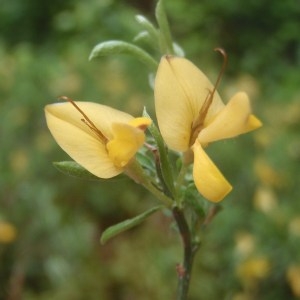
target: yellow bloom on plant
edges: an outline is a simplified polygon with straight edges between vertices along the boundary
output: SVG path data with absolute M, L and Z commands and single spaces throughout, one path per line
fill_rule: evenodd
M 246 93 L 240 92 L 233 96 L 226 106 L 223 102 L 219 95 L 210 81 L 197 67 L 188 60 L 184 58 L 169 56 L 164 56 L 160 62 L 155 81 L 155 105 L 158 124 L 162 135 L 169 148 L 176 151 L 183 152 L 193 151 L 194 156 L 193 175 L 195 184 L 199 192 L 207 199 L 214 202 L 219 202 L 231 191 L 232 187 L 205 152 L 203 148 L 212 142 L 227 138 L 231 138 L 260 127 L 261 123 L 251 112 L 250 102 Z
M 17 230 L 14 226 L 14 225 L 8 222 L 0 220 L 0 244 L 7 244 L 11 243 L 16 239 L 17 235 Z
M 73 159 L 88 171 L 100 178 L 110 178 L 116 176 L 124 171 L 131 161 L 140 147 L 145 143 L 145 136 L 144 131 L 151 122 L 149 118 L 136 118 L 126 113 L 101 104 L 86 102 L 75 102 L 65 97 L 63 97 L 72 103 L 57 103 L 45 106 L 45 111 L 46 119 L 49 130 L 60 147 Z

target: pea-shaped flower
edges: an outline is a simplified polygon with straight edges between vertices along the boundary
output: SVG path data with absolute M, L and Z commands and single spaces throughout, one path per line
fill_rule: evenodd
M 226 106 L 223 102 L 219 95 L 210 81 L 197 67 L 188 60 L 184 58 L 169 56 L 164 56 L 160 62 L 155 81 L 155 104 L 156 114 L 160 131 L 168 147 L 173 150 L 187 153 L 192 149 L 194 158 L 193 171 L 193 176 L 195 184 L 199 192 L 207 199 L 214 202 L 219 202 L 231 191 L 232 187 L 205 152 L 203 148 L 212 142 L 227 138 L 231 138 L 260 127 L 261 123 L 251 112 L 251 108 L 247 94 L 243 92 L 239 92 L 233 96 Z
M 101 104 L 86 102 L 76 102 L 70 101 L 73 105 L 69 103 L 57 103 L 45 106 L 45 113 L 48 127 L 54 138 L 61 148 L 73 159 L 88 171 L 100 178 L 111 178 L 125 171 L 138 150 L 144 144 L 145 138 L 144 131 L 151 122 L 149 118 L 136 118 L 126 113 Z

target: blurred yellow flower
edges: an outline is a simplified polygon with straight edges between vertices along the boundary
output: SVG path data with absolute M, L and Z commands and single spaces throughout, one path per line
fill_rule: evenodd
M 254 195 L 254 207 L 258 210 L 266 214 L 270 214 L 272 212 L 278 207 L 277 198 L 277 197 L 273 189 L 268 186 L 266 186 L 262 185 L 257 188 Z
M 286 276 L 291 288 L 293 293 L 296 297 L 300 297 L 300 266 L 294 265 L 292 265 L 288 268 Z
M 12 150 L 9 157 L 10 162 L 10 166 L 13 172 L 14 172 L 17 174 L 21 174 L 25 173 L 28 169 L 29 165 L 29 155 L 27 149 L 23 148 L 20 147 L 20 148 Z
M 4 221 L 0 221 L 0 243 L 4 244 L 8 244 L 14 241 L 17 235 L 17 233 L 16 229 L 13 225 L 9 223 Z
M 300 235 L 300 216 L 295 216 L 297 217 L 292 218 L 289 223 L 288 226 L 289 235 L 290 234 L 294 236 L 294 237 L 298 237 L 299 239 Z
M 250 258 L 244 261 L 240 264 L 237 267 L 236 272 L 238 276 L 244 284 L 248 287 L 254 287 L 252 286 L 256 284 L 256 282 L 265 278 L 269 275 L 271 267 L 269 260 L 263 257 L 253 257 L 255 258 Z
M 231 190 L 231 186 L 219 170 L 210 159 L 203 149 L 207 145 L 212 142 L 227 138 L 231 138 L 258 128 L 263 124 L 252 114 L 249 100 L 247 94 L 240 92 L 234 95 L 227 105 L 225 106 L 220 97 L 209 80 L 196 66 L 186 59 L 172 56 L 164 56 L 161 60 L 156 77 L 155 84 L 155 104 L 158 123 L 161 133 L 168 147 L 173 150 L 183 152 L 193 151 L 194 159 L 193 175 L 196 187 L 201 194 L 210 201 L 217 202 L 221 201 Z
M 262 158 L 257 158 L 254 165 L 254 170 L 257 175 L 262 182 L 263 183 L 270 186 L 277 187 L 281 187 L 286 184 L 286 180 L 281 172 L 277 170 L 265 160 Z
M 93 174 L 101 178 L 110 178 L 116 176 L 124 171 L 138 150 L 143 144 L 145 140 L 145 136 L 144 131 L 151 122 L 149 118 L 135 118 L 126 113 L 101 104 L 86 102 L 73 102 L 68 99 L 73 105 L 69 103 L 58 103 L 45 106 L 45 113 L 48 127 L 54 138 L 63 150 L 73 159 Z
M 246 257 L 250 255 L 254 250 L 256 246 L 255 236 L 254 235 L 247 232 L 245 232 L 239 231 L 235 236 L 235 251 L 238 257 Z
M 246 293 L 244 293 L 240 292 L 242 293 L 238 293 L 234 295 L 233 294 L 232 300 L 253 300 L 253 298 L 249 295 Z

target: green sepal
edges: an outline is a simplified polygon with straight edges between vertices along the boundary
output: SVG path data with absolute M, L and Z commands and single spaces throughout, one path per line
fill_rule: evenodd
M 152 122 L 148 127 L 148 129 L 155 141 L 159 152 L 161 172 L 162 177 L 164 183 L 167 187 L 168 191 L 167 195 L 173 198 L 175 197 L 175 190 L 173 177 L 173 173 L 171 167 L 171 165 L 168 158 L 167 148 L 161 135 L 158 129 L 154 123 L 153 120 Z M 146 110 L 146 108 L 144 108 L 143 112 L 143 116 L 151 119 Z
M 111 179 L 103 179 L 96 176 L 91 173 L 84 168 L 76 162 L 74 161 L 64 161 L 60 162 L 53 162 L 53 165 L 60 171 L 65 174 L 69 176 L 87 180 L 106 181 L 110 181 L 118 179 L 122 179 L 126 178 L 126 176 L 122 174 L 115 177 Z
M 163 54 L 174 54 L 173 42 L 172 41 L 171 33 L 166 13 L 165 12 L 162 0 L 159 0 L 156 6 L 155 14 L 159 27 L 160 31 L 160 43 Z
M 114 225 L 106 229 L 102 234 L 100 240 L 101 244 L 105 244 L 108 240 L 123 232 L 132 228 L 138 225 L 151 215 L 165 207 L 160 205 L 161 206 L 156 206 L 133 218 L 129 219 L 126 220 L 120 223 Z
M 158 65 L 158 63 L 145 51 L 141 48 L 133 44 L 122 41 L 116 40 L 110 40 L 112 41 L 108 41 L 100 43 L 93 48 L 89 57 L 89 61 L 100 56 L 112 55 L 117 54 L 127 54 L 132 56 L 136 58 L 147 65 L 150 68 L 156 70 Z

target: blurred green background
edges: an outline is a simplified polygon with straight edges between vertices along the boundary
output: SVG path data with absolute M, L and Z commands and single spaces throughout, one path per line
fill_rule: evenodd
M 7 300 L 60 300 L 103 299 L 124 300 L 173 299 L 176 288 L 175 264 L 181 261 L 181 241 L 171 227 L 171 218 L 162 214 L 155 214 L 139 227 L 117 237 L 102 247 L 99 243 L 100 233 L 110 225 L 140 213 L 154 203 L 151 195 L 129 181 L 103 183 L 83 181 L 63 175 L 53 167 L 52 161 L 69 160 L 68 156 L 55 144 L 45 124 L 43 108 L 48 103 L 56 102 L 57 96 L 64 95 L 77 99 L 104 103 L 139 116 L 144 105 L 153 113 L 153 94 L 148 84 L 148 69 L 131 57 L 106 57 L 90 62 L 88 58 L 91 49 L 99 42 L 111 39 L 131 41 L 140 29 L 134 18 L 135 14 L 143 14 L 154 21 L 155 1 L 79 0 L 57 1 L 15 0 L 1 2 L 0 11 L 0 169 L 0 299 Z M 224 47 L 229 55 L 229 65 L 219 90 L 225 102 L 238 90 L 246 90 L 250 95 L 255 113 L 265 124 L 262 129 L 234 140 L 222 141 L 211 146 L 208 151 L 234 187 L 233 191 L 223 202 L 223 210 L 206 230 L 202 247 L 197 257 L 191 284 L 190 299 L 210 300 L 225 299 L 241 300 L 262 299 L 300 299 L 300 173 L 299 169 L 300 153 L 300 6 L 298 0 L 275 1 L 267 0 L 240 1 L 236 0 L 165 0 L 174 39 L 185 49 L 187 57 L 195 62 L 213 81 L 222 63 L 220 58 L 212 49 L 218 46 Z

